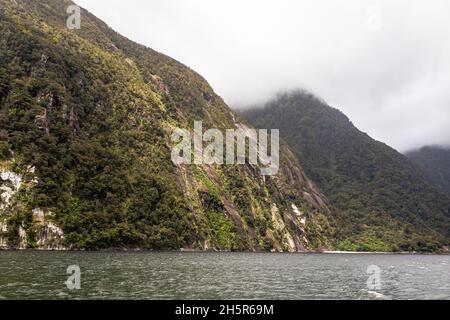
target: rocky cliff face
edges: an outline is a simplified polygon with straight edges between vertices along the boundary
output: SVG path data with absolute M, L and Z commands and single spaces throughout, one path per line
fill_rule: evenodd
M 53 223 L 51 212 L 45 213 L 43 209 L 35 208 L 31 209 L 31 216 L 22 214 L 29 209 L 25 208 L 27 203 L 22 201 L 21 197 L 29 193 L 31 189 L 39 183 L 38 178 L 34 175 L 35 171 L 34 167 L 28 167 L 18 172 L 13 171 L 14 165 L 14 160 L 12 161 L 5 161 L 1 164 L 0 169 L 0 249 L 22 249 L 33 248 L 51 250 L 61 250 L 65 249 L 63 231 Z
M 191 129 L 195 120 L 202 120 L 205 127 L 226 130 L 249 125 L 232 112 L 201 76 L 175 60 L 124 38 L 83 9 L 80 30 L 66 29 L 66 10 L 72 1 L 24 1 L 0 0 L 1 41 L 0 47 L 0 156 L 4 164 L 2 174 L 0 220 L 1 224 L 0 244 L 5 247 L 56 249 L 66 248 L 81 249 L 111 248 L 249 250 L 304 251 L 329 246 L 334 229 L 326 199 L 306 176 L 292 152 L 285 145 L 281 146 L 280 170 L 276 176 L 261 176 L 257 165 L 174 165 L 170 158 L 171 134 L 175 128 Z

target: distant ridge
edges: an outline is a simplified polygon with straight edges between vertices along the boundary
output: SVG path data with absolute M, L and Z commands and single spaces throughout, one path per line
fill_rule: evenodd
M 442 191 L 450 195 L 450 146 L 426 146 L 417 150 L 411 151 L 406 153 L 406 156 L 423 170 L 430 181 Z
M 243 112 L 242 115 L 255 126 L 260 128 L 273 127 L 280 128 L 280 135 L 295 152 L 307 174 L 315 181 L 336 209 L 341 232 L 336 247 L 341 250 L 362 251 L 424 251 L 435 250 L 448 244 L 450 237 L 450 198 L 439 191 L 427 181 L 422 171 L 404 156 L 385 144 L 377 141 L 357 129 L 343 113 L 329 106 L 320 99 L 302 90 L 279 94 L 268 102 Z

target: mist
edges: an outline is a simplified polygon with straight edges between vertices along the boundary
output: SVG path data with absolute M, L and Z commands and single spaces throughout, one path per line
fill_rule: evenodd
M 267 100 L 277 92 L 297 88 L 307 89 L 346 114 L 359 129 L 401 151 L 405 151 L 425 145 L 450 145 L 450 18 L 450 2 L 446 0 L 423 1 L 419 0 L 327 0 L 304 1 L 294 0 L 269 1 L 265 0 L 166 0 L 162 1 L 116 0 L 77 0 L 77 4 L 87 9 L 109 24 L 114 29 L 131 39 L 177 59 L 205 77 L 215 90 L 231 107 L 240 108 Z

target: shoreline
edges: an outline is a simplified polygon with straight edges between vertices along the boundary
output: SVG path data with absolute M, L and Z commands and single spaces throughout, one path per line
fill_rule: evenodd
M 225 253 L 230 253 L 265 254 L 302 254 L 325 255 L 339 255 L 343 254 L 356 255 L 366 255 L 370 254 L 379 255 L 450 255 L 450 252 L 407 252 L 388 252 L 376 251 L 372 252 L 368 251 L 344 251 L 336 250 L 314 251 L 279 252 L 267 251 L 246 251 L 212 250 L 207 250 L 187 249 L 183 248 L 176 250 L 163 250 L 141 249 L 134 249 L 114 248 L 93 250 L 81 249 L 37 249 L 29 248 L 25 249 L 15 248 L 0 248 L 0 253 L 3 252 L 75 252 L 96 253 L 107 252 L 114 253 L 218 253 L 216 254 Z

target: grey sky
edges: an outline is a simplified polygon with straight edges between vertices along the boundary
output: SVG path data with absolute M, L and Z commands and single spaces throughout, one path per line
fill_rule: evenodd
M 427 144 L 450 144 L 450 1 L 446 0 L 326 0 L 148 0 L 75 0 L 79 5 L 86 8 L 125 36 L 175 58 L 203 75 L 218 93 L 232 106 L 248 105 L 266 100 L 277 91 L 301 87 L 307 89 L 320 96 L 331 105 L 340 109 L 364 132 L 402 151 Z

